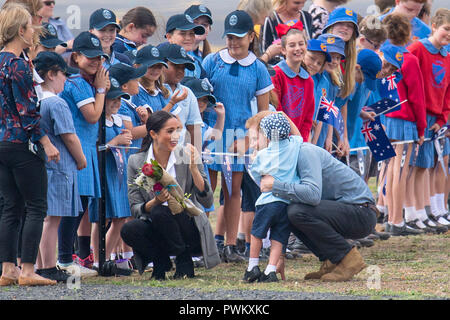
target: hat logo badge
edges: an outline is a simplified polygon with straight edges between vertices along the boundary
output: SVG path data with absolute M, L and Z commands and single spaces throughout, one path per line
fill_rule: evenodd
M 157 57 L 161 56 L 160 55 L 159 50 L 155 47 L 154 46 L 151 50 L 151 52 L 152 56 Z
M 98 39 L 91 37 L 91 41 L 94 46 L 96 47 L 100 46 L 100 43 Z
M 326 44 L 322 43 L 320 46 L 321 50 L 325 52 L 327 51 L 327 49 Z
M 353 11 L 349 9 L 347 9 L 346 12 L 347 15 L 352 16 L 353 16 Z
M 192 18 L 192 17 L 187 14 L 185 16 L 187 20 L 191 23 L 193 23 L 194 22 Z
M 49 24 L 47 28 L 47 29 L 50 34 L 50 35 L 55 36 L 56 36 L 56 31 L 53 25 Z
M 182 56 L 182 57 L 186 58 L 186 53 L 185 49 L 181 47 L 180 49 L 180 53 Z
M 205 6 L 204 5 L 200 5 L 199 7 L 199 11 L 203 13 L 207 12 L 207 10 Z
M 397 61 L 401 61 L 403 58 L 403 54 L 401 52 L 397 52 L 396 56 L 395 56 Z
M 322 88 L 322 96 L 326 97 L 327 93 L 326 89 L 324 88 Z
M 111 79 L 110 81 L 112 86 L 116 88 L 119 88 L 120 87 L 119 83 L 115 78 L 111 78 Z
M 238 17 L 236 15 L 232 15 L 229 20 L 229 24 L 230 26 L 234 26 L 236 25 L 238 21 Z
M 130 52 L 135 56 L 137 55 L 137 51 L 139 50 L 135 49 Z
M 207 79 L 203 79 L 201 83 L 201 87 L 204 89 L 202 90 L 209 91 L 211 90 L 209 81 Z
M 334 37 L 330 37 L 327 39 L 327 43 L 330 44 L 334 44 L 335 42 L 335 38 Z
M 104 18 L 107 19 L 111 19 L 112 17 L 111 13 L 110 11 L 105 9 L 102 13 Z

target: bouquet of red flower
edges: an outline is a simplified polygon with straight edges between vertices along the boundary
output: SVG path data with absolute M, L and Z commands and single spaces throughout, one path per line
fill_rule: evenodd
M 151 159 L 151 163 L 145 163 L 142 168 L 140 173 L 135 180 L 135 184 L 143 188 L 148 192 L 152 191 L 158 194 L 163 188 L 167 188 L 171 196 L 168 202 L 169 208 L 173 214 L 178 214 L 185 210 L 186 210 L 189 215 L 196 216 L 201 214 L 202 210 L 196 207 L 193 202 L 189 199 L 190 195 L 185 194 L 175 179 L 161 167 L 157 161 Z

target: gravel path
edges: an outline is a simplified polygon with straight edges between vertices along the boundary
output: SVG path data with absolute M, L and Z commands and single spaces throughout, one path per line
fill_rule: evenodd
M 212 292 L 207 292 L 196 289 L 189 288 L 163 287 L 151 287 L 120 285 L 111 285 L 81 284 L 81 288 L 76 290 L 67 288 L 66 284 L 58 284 L 60 285 L 49 287 L 25 287 L 13 286 L 0 288 L 0 301 L 3 300 L 249 300 L 354 300 L 364 300 L 371 297 L 357 296 L 345 296 L 336 294 L 328 293 L 287 292 L 252 290 L 219 290 Z

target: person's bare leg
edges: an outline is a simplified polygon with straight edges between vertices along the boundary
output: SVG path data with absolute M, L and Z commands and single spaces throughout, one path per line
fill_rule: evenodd
M 41 264 L 36 268 L 41 269 L 45 269 L 52 268 L 56 266 L 56 251 L 58 236 L 58 228 L 62 217 L 56 216 L 47 216 L 44 220 L 41 242 L 40 243 L 39 250 L 41 258 Z
M 241 185 L 243 174 L 243 172 L 232 172 L 232 191 L 230 196 L 227 192 L 224 192 L 224 217 L 226 229 L 226 245 L 235 245 L 237 236 L 239 221 L 241 201 Z M 222 181 L 222 188 L 226 189 L 226 183 L 224 179 Z

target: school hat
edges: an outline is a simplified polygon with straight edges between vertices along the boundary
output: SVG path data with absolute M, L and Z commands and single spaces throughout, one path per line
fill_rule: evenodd
M 142 66 L 138 68 L 134 68 L 134 67 L 124 63 L 119 63 L 112 65 L 108 70 L 108 71 L 111 77 L 116 79 L 119 83 L 120 87 L 121 86 L 127 83 L 128 81 L 140 78 L 145 75 L 147 71 L 147 67 L 146 66 Z
M 321 34 L 317 39 L 326 44 L 328 54 L 329 53 L 335 52 L 341 54 L 345 59 L 345 42 L 338 36 L 331 34 Z
M 176 44 L 171 44 L 167 42 L 158 45 L 157 47 L 162 55 L 169 61 L 175 64 L 184 64 L 187 69 L 194 72 L 195 68 L 194 59 L 190 56 L 189 56 L 184 48 Z
M 395 66 L 399 69 L 402 67 L 403 61 L 403 51 L 402 47 L 384 43 L 380 48 L 380 50 L 385 60 Z
M 170 17 L 167 22 L 166 27 L 166 34 L 171 32 L 176 29 L 181 30 L 194 30 L 195 35 L 202 35 L 205 33 L 205 29 L 203 26 L 194 24 L 193 18 L 187 14 L 178 14 Z
M 211 105 L 216 105 L 217 102 L 215 96 L 212 94 L 213 88 L 208 79 L 206 78 L 202 79 L 198 79 L 194 77 L 186 77 L 182 80 L 181 84 L 189 88 L 193 92 L 197 99 L 204 97 L 207 97 Z
M 138 50 L 136 49 L 132 49 L 134 50 L 129 50 L 122 53 L 124 55 L 129 59 L 131 64 L 135 64 L 137 52 Z
M 356 37 L 360 36 L 359 35 L 358 21 L 357 14 L 356 12 L 350 9 L 341 7 L 342 8 L 337 8 L 331 12 L 329 16 L 328 21 L 323 30 L 325 32 L 332 26 L 337 23 L 342 22 L 349 22 L 353 23 L 355 27 Z
M 330 54 L 328 52 L 327 43 L 317 39 L 312 39 L 307 41 L 307 49 L 308 51 L 319 52 L 325 54 L 327 63 L 332 61 Z
M 362 49 L 358 54 L 357 58 L 357 62 L 360 66 L 365 78 L 365 82 L 367 86 L 370 90 L 375 91 L 377 87 L 377 80 L 376 76 L 381 70 L 382 66 L 382 62 L 377 53 L 372 50 L 368 49 Z
M 228 14 L 226 18 L 224 24 L 224 32 L 223 37 L 229 34 L 234 35 L 238 37 L 243 37 L 250 31 L 254 30 L 254 25 L 252 19 L 249 14 L 244 11 L 240 10 L 236 10 Z
M 121 86 L 118 80 L 110 74 L 109 76 L 110 80 L 110 88 L 106 94 L 106 98 L 109 99 L 115 99 L 119 97 L 122 97 L 128 100 L 130 99 L 130 95 L 122 90 L 121 87 Z
M 37 71 L 43 70 L 47 70 L 53 66 L 58 66 L 61 70 L 61 71 L 67 75 L 76 74 L 80 71 L 75 68 L 68 66 L 64 59 L 57 53 L 53 52 L 41 51 L 33 61 L 34 66 Z
M 211 11 L 205 6 L 201 4 L 199 5 L 191 5 L 184 13 L 189 15 L 193 20 L 197 19 L 199 17 L 204 16 L 208 18 L 209 22 L 209 24 L 213 25 L 212 15 Z
M 121 26 L 117 23 L 116 19 L 116 15 L 110 10 L 102 8 L 95 10 L 91 15 L 89 21 L 89 28 L 92 29 L 100 30 L 109 25 L 113 25 L 119 30 L 121 30 Z
M 67 43 L 57 38 L 57 31 L 55 27 L 52 24 L 48 23 L 43 23 L 42 26 L 44 30 L 43 34 L 41 35 L 40 36 L 40 44 L 46 48 L 55 48 L 59 45 L 64 46 L 62 47 L 67 47 Z
M 164 58 L 158 48 L 151 45 L 146 45 L 137 51 L 135 61 L 136 65 L 137 64 L 145 65 L 147 68 L 152 66 L 156 64 L 162 64 L 167 68 L 168 66 Z
M 87 31 L 83 31 L 73 40 L 73 47 L 72 51 L 81 53 L 85 56 L 89 58 L 94 58 L 100 56 L 107 58 L 109 58 L 108 55 L 103 52 L 100 41 L 97 36 Z

